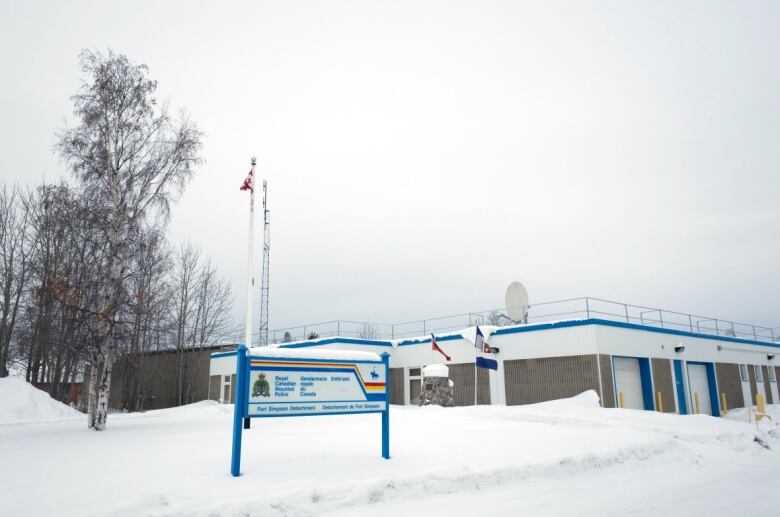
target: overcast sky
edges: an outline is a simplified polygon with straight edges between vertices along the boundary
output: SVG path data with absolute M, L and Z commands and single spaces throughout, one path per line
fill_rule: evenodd
M 77 56 L 81 48 L 113 49 L 149 66 L 162 98 L 186 110 L 204 131 L 203 164 L 173 212 L 170 235 L 174 243 L 189 238 L 202 245 L 234 287 L 236 320 L 243 320 L 248 198 L 238 189 L 256 153 L 260 178 L 268 179 L 271 222 L 271 328 L 338 318 L 387 322 L 500 307 L 509 281 L 524 281 L 533 302 L 588 295 L 773 326 L 780 326 L 780 2 L 550 2 L 490 1 L 136 2 L 3 2 L 0 11 L 2 181 L 26 185 L 67 175 L 52 152 L 55 130 L 72 117 L 70 98 L 80 83 Z

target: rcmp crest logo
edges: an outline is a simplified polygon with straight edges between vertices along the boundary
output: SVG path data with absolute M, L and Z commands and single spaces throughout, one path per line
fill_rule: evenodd
M 252 390 L 252 397 L 270 397 L 270 385 L 264 373 L 260 372 L 256 381 L 254 382 Z

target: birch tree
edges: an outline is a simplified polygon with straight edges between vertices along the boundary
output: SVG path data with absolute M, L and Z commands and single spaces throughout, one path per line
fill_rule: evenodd
M 155 96 L 158 83 L 148 77 L 148 66 L 131 62 L 127 57 L 109 50 L 106 54 L 98 51 L 83 51 L 80 57 L 81 70 L 87 77 L 72 100 L 78 125 L 64 128 L 58 135 L 57 149 L 87 197 L 107 214 L 98 224 L 105 236 L 106 246 L 100 281 L 100 310 L 95 322 L 100 330 L 95 353 L 91 359 L 93 372 L 98 370 L 95 361 L 101 364 L 95 407 L 91 409 L 89 428 L 100 431 L 106 428 L 112 369 L 122 331 L 118 316 L 128 300 L 126 281 L 130 269 L 133 250 L 145 225 L 152 225 L 167 218 L 170 205 L 190 179 L 199 160 L 201 133 L 182 111 L 177 117 L 170 116 L 166 104 L 158 103 Z

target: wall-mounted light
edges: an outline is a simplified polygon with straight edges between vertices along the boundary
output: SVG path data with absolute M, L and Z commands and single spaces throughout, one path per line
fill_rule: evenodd
M 500 349 L 497 347 L 490 347 L 490 352 L 494 354 L 496 354 L 500 352 Z
M 683 345 L 681 344 L 677 346 L 676 345 L 674 349 L 676 353 L 680 353 L 684 352 L 685 348 L 687 348 Z
M 768 354 L 767 357 L 768 360 L 770 361 L 774 360 L 775 356 L 774 354 Z

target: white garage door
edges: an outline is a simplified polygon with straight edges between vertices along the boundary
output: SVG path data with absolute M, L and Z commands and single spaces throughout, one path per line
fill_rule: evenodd
M 620 393 L 623 393 L 623 408 L 645 410 L 642 393 L 642 385 L 639 364 L 639 360 L 634 358 L 621 358 L 615 357 L 613 360 L 615 376 L 616 389 L 618 396 L 618 407 L 620 404 Z
M 697 412 L 697 407 L 695 402 L 697 395 L 699 400 L 698 413 L 712 415 L 712 411 L 709 390 L 709 386 L 706 369 L 705 365 L 698 365 L 688 364 L 689 385 L 690 389 L 691 408 L 693 413 Z

